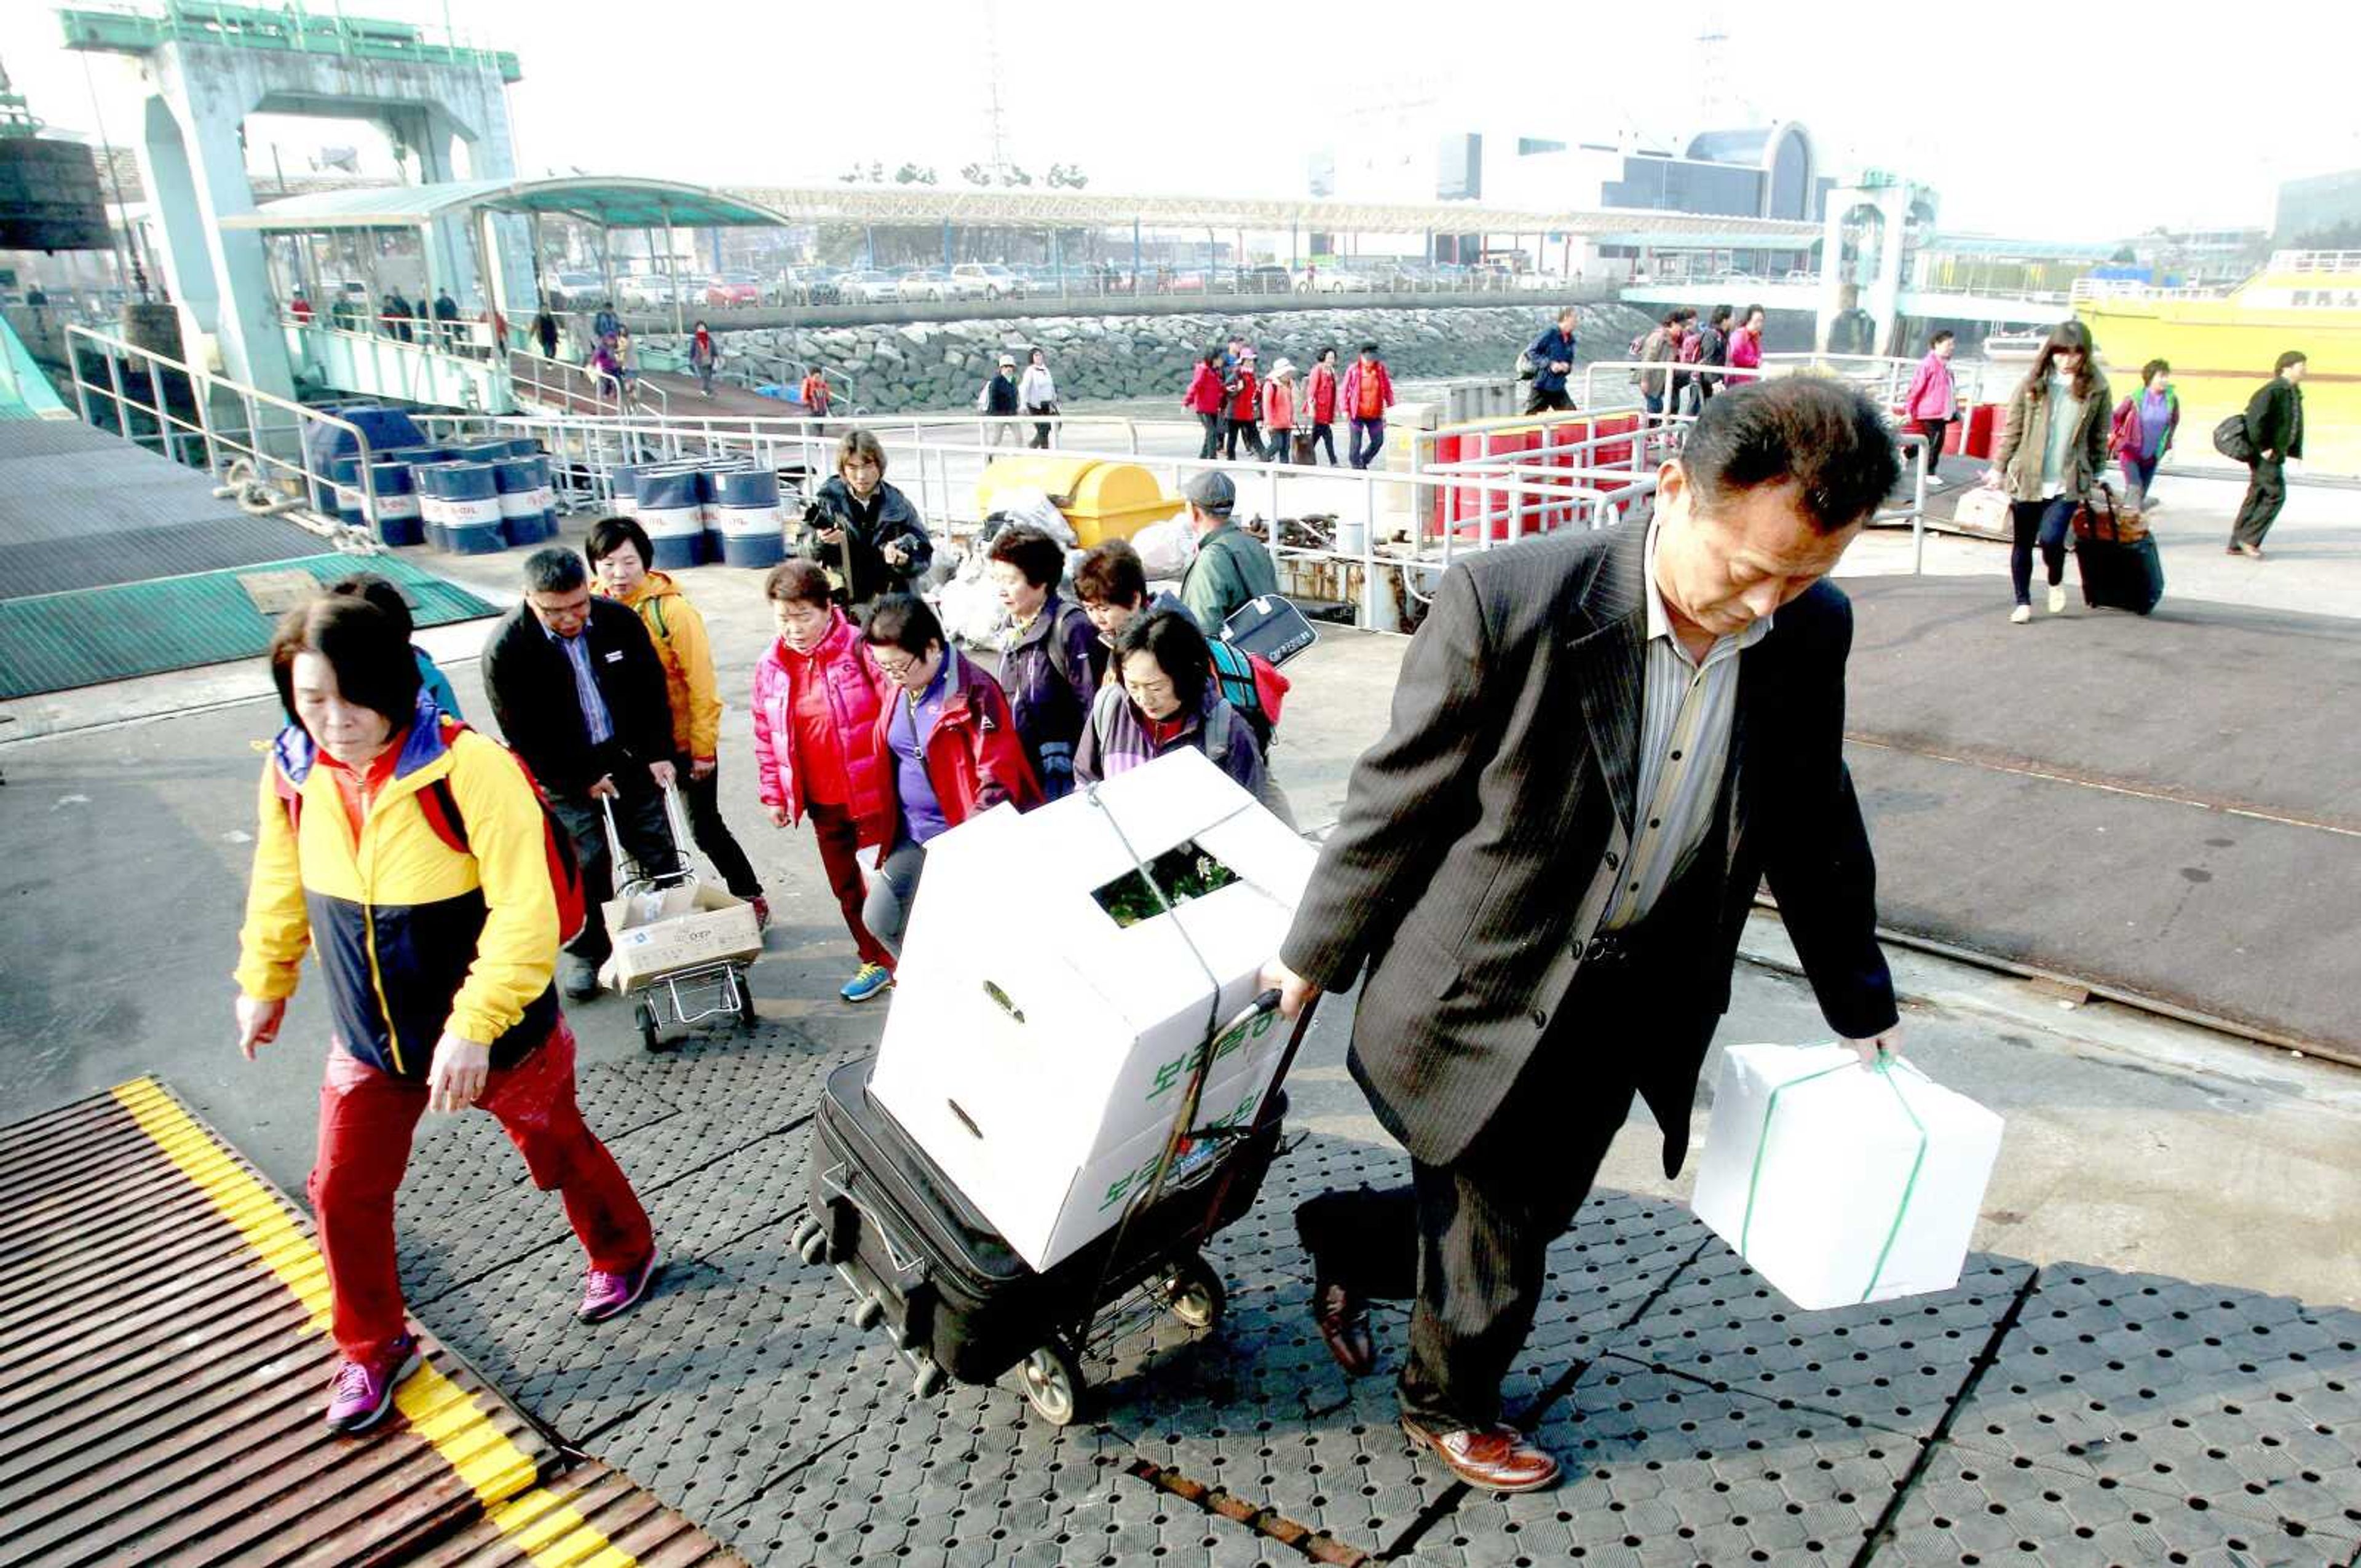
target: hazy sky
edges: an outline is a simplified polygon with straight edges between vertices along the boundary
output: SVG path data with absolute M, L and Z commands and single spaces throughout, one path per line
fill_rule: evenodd
M 2279 179 L 2361 165 L 2353 60 L 2361 34 L 2352 5 L 2298 0 L 2252 7 L 2261 25 L 2234 35 L 2164 19 L 2182 10 L 2218 28 L 2224 7 L 1989 0 L 1968 6 L 1666 2 L 1646 6 L 1359 0 L 1322 7 L 1106 5 L 1053 0 L 775 5 L 719 0 L 345 0 L 349 12 L 442 24 L 520 54 L 525 79 L 510 91 L 522 170 L 651 174 L 711 183 L 829 181 L 855 161 L 933 163 L 946 182 L 966 160 L 986 158 L 994 26 L 1007 155 L 1038 175 L 1053 160 L 1080 163 L 1097 190 L 1301 195 L 1307 149 L 1328 139 L 1339 108 L 1414 96 L 1516 105 L 1532 134 L 1606 137 L 1629 120 L 1663 134 L 1694 128 L 1701 77 L 1696 37 L 1715 15 L 1729 36 L 1727 83 L 1759 116 L 1801 119 L 1835 162 L 1897 169 L 1938 187 L 1943 228 L 2077 240 L 2115 237 L 2152 226 L 2268 225 Z M 82 57 L 63 51 L 55 17 L 42 0 L 0 0 L 0 60 L 42 117 L 65 129 L 95 128 Z M 103 56 L 93 61 L 107 129 L 119 140 L 136 122 L 129 70 Z M 353 130 L 271 126 L 291 173 L 320 144 L 357 140 Z

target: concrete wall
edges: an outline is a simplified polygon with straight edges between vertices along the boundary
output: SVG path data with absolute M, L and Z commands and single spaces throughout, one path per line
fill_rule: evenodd
M 808 363 L 819 363 L 840 387 L 840 399 L 879 411 L 968 410 L 1004 347 L 1018 356 L 1036 345 L 1047 349 L 1061 400 L 1073 401 L 1144 398 L 1179 400 L 1198 356 L 1236 331 L 1257 345 L 1266 374 L 1283 354 L 1306 371 L 1321 345 L 1336 345 L 1341 367 L 1363 341 L 1378 341 L 1396 379 L 1510 375 L 1515 356 L 1548 323 L 1549 309 L 1534 306 L 1429 309 L 1318 310 L 1089 317 L 1067 315 L 855 327 L 720 331 L 725 367 L 785 380 Z M 1621 359 L 1632 336 L 1648 325 L 1645 314 L 1615 302 L 1578 306 L 1580 351 L 1585 359 Z M 650 333 L 643 339 L 650 348 L 678 347 L 670 333 Z

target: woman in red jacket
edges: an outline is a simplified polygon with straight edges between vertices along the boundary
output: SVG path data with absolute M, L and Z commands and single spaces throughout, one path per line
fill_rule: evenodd
M 1026 811 L 1044 799 L 1027 759 L 1005 696 L 996 682 L 950 646 L 933 610 L 913 595 L 890 595 L 876 601 L 862 631 L 875 663 L 896 687 L 874 730 L 875 755 L 889 772 L 891 787 L 866 839 L 888 846 L 863 909 L 863 924 L 891 951 L 897 953 L 923 869 L 926 843 L 977 813 L 1007 801 Z
M 1260 461 L 1267 458 L 1259 430 L 1260 383 L 1256 367 L 1256 351 L 1250 347 L 1243 349 L 1224 389 L 1229 397 L 1226 411 L 1224 458 L 1235 461 L 1242 438 L 1249 461 Z
M 1204 430 L 1199 458 L 1211 459 L 1217 455 L 1221 436 L 1224 394 L 1220 367 L 1221 350 L 1208 349 L 1195 367 L 1184 397 L 1184 406 L 1198 416 Z
M 865 888 L 858 850 L 877 839 L 863 837 L 863 828 L 882 820 L 889 808 L 890 772 L 875 750 L 875 731 L 893 689 L 856 628 L 832 602 L 827 572 L 816 563 L 799 558 L 774 568 L 764 585 L 778 636 L 755 666 L 752 713 L 761 796 L 775 827 L 784 828 L 808 817 L 817 838 L 822 864 L 861 959 L 861 968 L 839 993 L 848 1003 L 871 1000 L 893 985 L 893 955 L 862 922 Z
M 1324 446 L 1330 466 L 1340 466 L 1332 433 L 1338 405 L 1338 378 L 1335 367 L 1336 349 L 1332 344 L 1320 348 L 1307 381 L 1304 398 L 1311 430 L 1310 443 L 1312 447 Z

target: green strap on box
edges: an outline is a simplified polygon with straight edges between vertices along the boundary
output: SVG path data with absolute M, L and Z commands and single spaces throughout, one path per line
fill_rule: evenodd
M 1917 1146 L 1892 1222 L 1861 1300 L 1865 1303 L 1873 1295 L 1913 1199 L 1929 1143 L 1927 1131 L 1892 1075 L 1891 1067 L 1899 1065 L 1923 1080 L 1925 1075 L 1907 1063 L 1882 1054 L 1870 1069 L 1883 1079 L 1892 1090 L 1897 1103 L 1918 1135 Z M 1739 1244 L 1741 1255 L 1746 1254 L 1757 1191 L 1779 1099 L 1785 1091 L 1861 1064 L 1848 1062 L 1798 1076 L 1774 1087 L 1768 1100 L 1750 1179 Z

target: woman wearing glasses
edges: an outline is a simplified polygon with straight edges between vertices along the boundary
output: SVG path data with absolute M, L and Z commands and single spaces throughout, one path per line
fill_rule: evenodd
M 863 925 L 896 957 L 921 873 L 927 842 L 979 812 L 1007 801 L 1027 811 L 1044 799 L 1014 723 L 1007 699 L 994 679 L 950 646 L 934 611 L 913 595 L 895 594 L 879 600 L 867 617 L 862 634 L 874 661 L 895 687 L 875 730 L 877 754 L 888 770 L 891 787 L 863 839 L 888 845 L 862 911 Z
M 2026 378 L 2012 394 L 2000 443 L 1982 483 L 2005 489 L 2011 502 L 2013 534 L 2011 567 L 2015 603 L 2010 620 L 2020 625 L 2031 620 L 2031 572 L 2034 549 L 2037 543 L 2047 569 L 2047 612 L 2062 614 L 2068 602 L 2063 582 L 2065 543 L 2074 512 L 2096 489 L 2106 460 L 2112 404 L 2107 382 L 2097 369 L 2092 334 L 2080 321 L 2066 321 L 2052 330 Z

